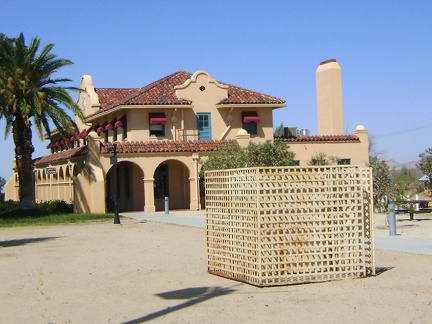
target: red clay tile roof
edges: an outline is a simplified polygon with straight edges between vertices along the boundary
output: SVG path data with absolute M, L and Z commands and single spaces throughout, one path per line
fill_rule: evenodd
M 177 98 L 175 94 L 174 86 L 182 84 L 191 77 L 191 74 L 183 71 L 178 71 L 148 85 L 144 87 L 131 89 L 107 88 L 96 88 L 95 90 L 99 97 L 99 101 L 102 108 L 95 113 L 88 116 L 91 117 L 121 105 L 190 105 L 192 101 Z
M 96 91 L 98 95 L 99 99 L 99 101 L 102 107 L 109 107 L 116 104 L 118 102 L 119 102 L 135 93 L 138 89 L 133 88 L 129 89 L 119 88 L 97 88 Z
M 174 87 L 182 84 L 187 80 L 191 78 L 192 74 L 184 71 L 177 71 L 142 88 L 131 89 L 111 88 L 95 88 L 101 105 L 101 109 L 87 117 L 92 117 L 121 105 L 189 105 L 193 103 L 189 100 L 177 98 Z M 227 84 L 228 88 L 228 98 L 221 100 L 217 105 L 240 104 L 285 104 L 284 100 L 254 91 Z
M 285 104 L 285 100 L 275 97 L 264 94 L 254 91 L 238 87 L 233 85 L 226 84 L 224 85 L 228 85 L 228 97 L 220 101 L 217 105 L 240 104 Z
M 117 147 L 116 149 L 117 153 L 138 153 L 183 152 L 203 152 L 212 151 L 223 145 L 230 144 L 237 144 L 237 141 L 233 140 L 211 140 L 207 141 L 153 141 L 145 142 L 141 141 L 121 142 L 117 142 Z M 113 143 L 104 143 L 100 152 L 112 154 L 106 149 L 114 144 Z
M 280 140 L 285 142 L 300 143 L 311 142 L 315 143 L 320 142 L 358 142 L 360 141 L 357 135 L 324 135 L 322 136 L 300 136 L 289 138 L 277 138 Z
M 117 153 L 152 153 L 175 152 L 206 152 L 213 151 L 222 146 L 228 144 L 238 144 L 236 140 L 220 140 L 198 141 L 175 141 L 166 140 L 162 141 L 151 141 L 145 142 L 141 141 L 121 142 L 117 142 Z M 327 135 L 325 136 L 301 136 L 290 138 L 276 138 L 279 140 L 289 143 L 315 143 L 320 142 L 324 143 L 333 142 L 359 142 L 358 136 L 354 135 Z M 55 163 L 75 157 L 81 156 L 87 154 L 87 146 L 81 146 L 42 157 L 34 162 L 34 166 L 39 166 L 44 164 Z M 112 143 L 105 143 L 101 145 L 101 154 L 113 154 L 106 149 L 114 144 Z
M 174 86 L 182 84 L 191 77 L 191 74 L 183 71 L 178 71 L 161 79 L 150 84 L 140 89 L 140 90 L 137 94 L 130 98 L 123 104 L 128 105 L 190 105 L 192 102 L 189 100 L 184 99 L 180 99 L 176 96 Z
M 78 147 L 62 151 L 42 157 L 36 161 L 34 163 L 35 166 L 40 166 L 45 164 L 54 163 L 60 162 L 68 159 L 80 156 L 87 154 L 87 146 L 80 146 L 82 147 Z

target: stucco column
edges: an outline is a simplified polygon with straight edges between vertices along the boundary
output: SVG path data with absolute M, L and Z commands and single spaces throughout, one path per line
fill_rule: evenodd
M 49 196 L 50 194 L 49 200 L 53 200 L 53 174 L 49 174 Z
M 88 150 L 87 158 L 87 162 L 79 175 L 75 178 L 74 185 L 74 208 L 76 212 L 95 213 L 106 213 L 105 192 L 105 178 L 100 161 L 101 157 L 100 148 L 100 138 L 96 132 L 91 132 L 88 136 L 88 142 L 87 146 Z
M 246 130 L 242 129 L 240 129 L 237 133 L 235 138 L 238 144 L 242 147 L 246 147 L 249 145 L 250 141 L 250 134 L 248 134 Z
M 145 202 L 144 211 L 147 212 L 155 212 L 154 195 L 154 178 L 145 178 L 143 179 L 144 183 L 144 204 Z
M 358 136 L 359 139 L 361 144 L 358 146 L 357 150 L 357 154 L 362 157 L 362 160 L 359 160 L 357 163 L 361 165 L 367 165 L 369 161 L 369 137 L 368 130 L 362 125 L 358 125 L 353 133 Z
M 196 182 L 197 182 L 195 177 L 194 176 L 190 176 L 192 177 L 189 177 L 190 191 L 190 198 L 191 196 L 190 203 L 190 210 L 199 210 L 198 200 L 199 198 L 197 198 Z M 198 196 L 199 197 L 199 193 Z
M 70 192 L 69 193 L 70 197 L 69 198 L 72 203 L 74 200 L 73 193 L 74 195 L 73 184 L 73 168 L 72 164 L 69 159 L 67 167 L 69 176 L 69 188 Z
M 198 153 L 195 153 L 191 155 L 194 162 L 194 173 L 189 179 L 190 183 L 191 199 L 190 209 L 193 210 L 199 210 L 201 209 L 200 200 L 199 177 L 199 162 L 200 158 Z

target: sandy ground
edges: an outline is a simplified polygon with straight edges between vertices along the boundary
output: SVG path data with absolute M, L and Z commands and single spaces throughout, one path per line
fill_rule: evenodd
M 401 323 L 430 323 L 432 316 L 432 255 L 426 255 L 376 250 L 377 276 L 361 279 L 268 288 L 260 288 L 208 274 L 206 270 L 206 229 L 122 219 L 122 225 L 114 225 L 110 222 L 78 225 L 0 229 L 0 323 L 140 323 L 148 321 L 168 323 Z M 432 218 L 410 223 L 403 231 L 410 235 L 420 235 L 432 240 Z M 376 218 L 376 233 L 388 234 L 383 215 Z
M 414 214 L 414 221 L 409 220 L 409 214 L 405 213 L 403 214 L 396 214 L 396 233 L 402 237 L 422 239 L 428 240 L 432 240 L 432 213 L 420 214 Z M 387 214 L 375 213 L 374 216 L 375 231 L 375 235 L 386 236 L 384 235 L 389 235 L 389 231 L 387 218 Z

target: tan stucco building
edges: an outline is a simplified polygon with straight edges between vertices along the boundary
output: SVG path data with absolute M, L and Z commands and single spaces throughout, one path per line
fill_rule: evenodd
M 272 111 L 286 106 L 285 100 L 214 80 L 207 71 L 198 71 L 192 74 L 180 70 L 141 88 L 96 88 L 88 74 L 82 77 L 80 87 L 87 91 L 80 93 L 77 101 L 85 114 L 85 124 L 76 119 L 80 132 L 66 139 L 58 138 L 46 146 L 52 153 L 36 160 L 34 164 L 34 193 L 36 201 L 59 199 L 74 203 L 76 212 L 106 212 L 114 195 L 114 160 L 117 159 L 118 179 L 118 206 L 120 211 L 140 210 L 151 212 L 164 209 L 164 198 L 169 197 L 169 209 L 184 209 L 197 210 L 204 207 L 204 199 L 199 180 L 200 163 L 207 158 L 209 152 L 229 142 L 235 142 L 245 147 L 250 142 L 265 142 L 274 138 Z M 306 165 L 314 154 L 323 153 L 337 157 L 349 164 L 365 165 L 368 160 L 368 131 L 361 125 L 351 135 L 344 135 L 343 130 L 342 82 L 339 65 L 334 59 L 322 63 L 317 71 L 317 87 L 319 136 L 296 136 L 283 139 L 295 153 L 300 165 Z M 6 185 L 6 199 L 18 200 L 18 181 L 16 173 Z M 117 145 L 114 159 L 113 142 Z

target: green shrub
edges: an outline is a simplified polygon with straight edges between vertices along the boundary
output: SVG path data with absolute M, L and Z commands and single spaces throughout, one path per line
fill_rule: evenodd
M 332 165 L 338 165 L 339 158 L 338 157 L 330 156 L 325 153 L 321 152 L 318 152 L 312 156 L 310 161 L 308 161 L 308 165 L 313 166 Z
M 113 217 L 109 214 L 83 214 L 73 213 L 73 205 L 67 203 L 59 200 L 33 203 L 32 209 L 26 210 L 20 210 L 20 206 L 19 202 L 9 201 L 0 204 L 0 227 L 25 226 L 46 225 L 50 225 L 82 222 L 103 220 L 104 221 Z
M 50 200 L 52 201 L 47 201 L 33 204 L 33 208 L 36 209 L 40 210 L 45 211 L 52 214 L 62 214 L 73 213 L 73 205 L 61 200 Z
M 289 151 L 289 146 L 285 143 L 279 140 L 272 141 L 274 142 L 268 141 L 261 143 L 257 144 L 250 142 L 246 149 L 246 167 L 260 167 L 283 166 L 291 166 L 295 165 L 294 161 L 295 153 Z
M 208 158 L 203 164 L 201 170 L 201 176 L 203 176 L 205 171 L 213 170 L 230 169 L 250 167 L 290 166 L 295 165 L 294 159 L 296 154 L 290 151 L 289 150 L 289 146 L 284 142 L 277 140 L 256 144 L 250 142 L 248 146 L 243 148 L 236 144 L 231 143 L 220 147 L 216 150 L 209 153 Z
M 9 201 L 1 202 L 0 205 L 0 214 L 7 212 L 13 211 L 19 209 L 19 202 L 17 201 L 7 200 Z
M 18 201 L 12 201 L 10 200 L 5 202 L 0 203 L 0 215 L 8 216 L 12 216 L 21 215 L 25 217 L 41 216 L 51 214 L 68 214 L 73 213 L 73 205 L 69 204 L 64 201 L 58 200 L 47 201 L 33 204 L 33 209 L 24 211 L 20 210 L 20 205 Z

